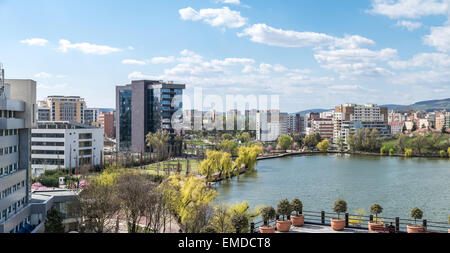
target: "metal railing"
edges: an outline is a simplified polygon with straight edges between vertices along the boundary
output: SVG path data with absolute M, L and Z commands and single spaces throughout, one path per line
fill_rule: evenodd
M 356 214 L 345 213 L 340 215 L 340 218 L 345 219 L 345 228 L 368 230 L 368 223 L 377 220 L 387 225 L 393 224 L 396 233 L 405 233 L 407 230 L 407 225 L 416 223 L 421 224 L 426 232 L 432 233 L 434 232 L 447 233 L 450 228 L 449 224 L 445 222 L 434 222 L 426 219 L 420 220 L 405 219 L 397 217 L 394 218 L 378 216 L 377 219 L 372 215 L 369 216 Z M 337 214 L 333 212 L 317 211 L 303 211 L 302 213 L 304 217 L 304 223 L 314 225 L 331 226 L 331 218 L 338 218 Z M 250 224 L 250 233 L 259 233 L 259 227 L 264 225 L 264 221 L 260 220 L 261 221 L 254 222 Z M 269 221 L 268 225 L 276 227 L 276 221 L 279 217 L 277 215 L 277 219 Z M 290 219 L 289 215 L 288 219 Z

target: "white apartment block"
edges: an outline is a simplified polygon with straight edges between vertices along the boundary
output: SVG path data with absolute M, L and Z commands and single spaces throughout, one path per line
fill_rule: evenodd
M 102 164 L 104 159 L 103 155 L 104 141 L 103 129 L 91 127 L 81 124 L 70 122 L 38 122 L 37 128 L 32 130 L 32 166 L 32 176 L 36 177 L 42 174 L 46 170 L 52 170 L 60 168 L 78 168 L 84 165 L 98 165 Z
M 256 136 L 258 141 L 269 142 L 276 141 L 280 135 L 284 135 L 288 134 L 289 124 L 289 117 L 288 113 L 284 113 L 274 112 L 269 111 L 267 112 L 258 112 L 256 115 Z
M 377 129 L 380 133 L 381 136 L 389 136 L 390 134 L 389 128 L 387 124 L 388 122 L 388 111 L 386 107 L 379 107 L 374 104 L 359 105 L 353 104 L 344 104 L 346 105 L 336 106 L 333 118 L 334 123 L 333 138 L 333 142 L 337 143 L 340 139 L 347 143 L 348 137 L 359 129 Z

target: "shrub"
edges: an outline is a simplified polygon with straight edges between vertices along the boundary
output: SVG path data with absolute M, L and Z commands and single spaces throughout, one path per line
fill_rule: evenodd
M 265 207 L 260 210 L 262 218 L 264 222 L 264 226 L 265 225 L 267 226 L 269 221 L 275 218 L 276 214 L 276 213 L 275 209 L 271 206 L 266 206 L 268 207 Z
M 394 149 L 390 148 L 392 149 L 389 149 L 389 156 L 392 156 L 394 152 Z
M 376 220 L 376 222 L 378 222 L 378 218 L 377 215 L 381 213 L 382 213 L 383 209 L 379 204 L 376 203 L 374 204 L 370 207 L 370 212 L 371 214 L 375 214 Z
M 447 152 L 447 153 L 450 159 L 450 147 L 448 147 Z
M 292 212 L 292 207 L 288 200 L 289 199 L 282 199 L 284 200 L 280 200 L 277 206 L 277 213 L 282 216 L 283 222 L 285 219 L 285 215 L 286 217 L 289 216 Z
M 416 220 L 418 219 L 422 219 L 423 215 L 423 211 L 419 208 L 417 207 L 413 207 L 410 212 L 410 216 L 412 219 L 413 217 L 416 225 Z
M 338 219 L 340 218 L 340 214 L 343 213 L 345 213 L 347 210 L 347 205 L 346 201 L 342 199 L 339 199 L 334 202 L 333 210 L 338 214 Z
M 387 150 L 386 146 L 382 146 L 384 147 L 381 147 L 380 151 L 380 155 L 384 156 L 383 155 L 387 152 Z
M 443 157 L 441 158 L 445 157 L 446 153 L 444 150 L 441 150 L 440 153 L 440 157 Z
M 405 148 L 405 157 L 412 157 L 413 152 L 412 149 L 407 148 L 406 150 Z
M 231 220 L 232 225 L 236 230 L 240 230 L 240 231 L 247 227 L 249 222 L 248 217 L 243 213 L 238 213 L 236 212 L 232 215 Z
M 215 227 L 211 225 L 206 225 L 208 226 L 203 227 L 200 232 L 201 233 L 217 233 L 217 231 Z
M 290 202 L 293 211 L 295 211 L 297 215 L 302 214 L 302 211 L 303 207 L 302 203 L 299 198 L 294 198 L 291 202 L 291 204 Z

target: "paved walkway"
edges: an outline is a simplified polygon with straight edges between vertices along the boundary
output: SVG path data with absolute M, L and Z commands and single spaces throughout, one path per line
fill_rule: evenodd
M 301 227 L 297 227 L 291 226 L 291 231 L 286 233 L 369 233 L 369 231 L 368 230 L 360 229 L 346 228 L 342 231 L 335 231 L 329 226 L 318 225 L 310 224 L 305 224 Z

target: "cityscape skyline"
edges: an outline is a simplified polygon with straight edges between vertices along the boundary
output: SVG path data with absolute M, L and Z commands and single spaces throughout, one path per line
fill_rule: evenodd
M 206 94 L 280 94 L 280 110 L 291 112 L 314 108 L 330 108 L 334 105 L 346 103 L 409 104 L 418 101 L 450 97 L 448 68 L 450 43 L 446 35 L 449 27 L 445 20 L 449 15 L 448 1 L 361 1 L 350 3 L 290 1 L 279 3 L 243 1 L 174 1 L 170 3 L 136 1 L 124 6 L 118 2 L 66 3 L 45 0 L 26 4 L 22 1 L 0 1 L 0 21 L 11 25 L 3 27 L 8 36 L 2 40 L 3 52 L 2 62 L 6 64 L 8 78 L 35 79 L 38 83 L 38 101 L 49 95 L 79 95 L 91 102 L 92 107 L 114 108 L 114 86 L 140 79 L 164 80 L 187 84 L 186 95 L 192 94 L 195 87 L 203 87 Z M 135 13 L 136 18 L 124 20 L 119 18 L 126 13 Z M 153 15 L 143 15 L 151 9 Z

